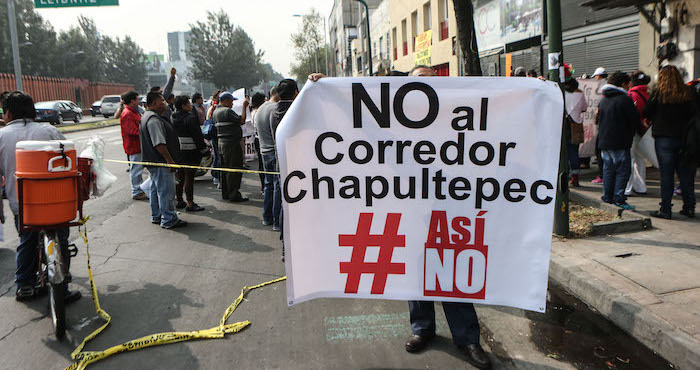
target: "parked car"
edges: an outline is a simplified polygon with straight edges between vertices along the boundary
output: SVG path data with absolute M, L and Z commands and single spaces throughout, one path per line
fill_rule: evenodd
M 90 109 L 91 116 L 94 117 L 101 114 L 101 100 L 93 103 Z
M 64 123 L 64 121 L 71 121 L 78 123 L 81 118 L 81 113 L 73 108 L 69 105 L 60 101 L 49 101 L 45 102 L 39 102 L 35 104 L 36 114 L 37 112 L 36 122 L 49 122 L 54 125 Z
M 83 115 L 83 110 L 75 103 L 71 101 L 66 100 L 62 100 L 58 102 L 60 102 L 66 104 L 73 109 L 73 110 L 78 112 L 80 117 L 78 118 L 82 119 Z
M 103 97 L 101 103 L 100 111 L 102 115 L 106 118 L 110 118 L 116 113 L 120 106 L 121 101 L 121 97 L 118 95 L 109 95 Z

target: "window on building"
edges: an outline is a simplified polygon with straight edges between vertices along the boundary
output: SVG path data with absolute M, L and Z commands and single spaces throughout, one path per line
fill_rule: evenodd
M 379 58 L 380 60 L 384 59 L 383 54 L 384 56 L 384 47 L 383 36 L 380 36 L 379 41 L 379 51 L 378 49 L 379 54 Z
M 403 46 L 403 53 L 402 55 L 406 56 L 408 53 L 407 31 L 407 21 L 405 18 L 401 23 L 401 31 Z
M 441 41 L 449 37 L 448 20 L 449 19 L 448 14 L 449 9 L 448 4 L 448 0 L 439 0 L 439 6 L 440 28 L 440 39 Z
M 423 15 L 424 31 L 427 31 L 432 29 L 432 19 L 431 2 L 429 1 L 423 5 Z
M 412 50 L 415 51 L 415 46 L 416 38 L 419 32 L 418 31 L 419 28 L 418 23 L 418 13 L 419 12 L 415 11 L 411 14 L 411 25 L 412 33 L 411 31 L 412 39 Z
M 397 60 L 398 56 L 397 49 L 397 31 L 395 27 L 392 30 L 392 37 L 393 55 L 393 59 L 396 60 Z
M 386 37 L 386 57 L 388 59 L 390 59 L 390 49 L 391 51 L 390 42 L 390 37 L 389 32 L 387 32 Z

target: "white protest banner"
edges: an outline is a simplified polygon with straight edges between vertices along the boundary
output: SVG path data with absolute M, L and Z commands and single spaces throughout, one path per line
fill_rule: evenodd
M 597 131 L 597 127 L 595 123 L 595 117 L 600 101 L 602 98 L 602 87 L 606 82 L 605 80 L 585 79 L 579 79 L 579 89 L 583 92 L 588 104 L 588 110 L 583 114 L 584 136 L 584 141 L 579 147 L 579 156 L 582 158 L 586 158 L 595 156 Z
M 316 83 L 308 82 L 280 124 L 276 136 L 284 201 L 284 240 L 286 255 L 288 305 L 322 297 L 330 297 L 467 302 L 510 306 L 541 312 L 545 309 L 555 192 L 563 112 L 562 94 L 556 84 L 535 79 L 465 77 L 378 77 L 370 78 L 325 78 Z

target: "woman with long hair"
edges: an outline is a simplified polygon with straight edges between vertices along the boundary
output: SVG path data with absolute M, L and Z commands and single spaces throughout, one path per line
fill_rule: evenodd
M 682 77 L 675 66 L 665 66 L 659 71 L 657 89 L 652 94 L 644 110 L 644 116 L 653 122 L 652 133 L 655 139 L 655 149 L 659 161 L 661 186 L 661 206 L 659 211 L 652 212 L 651 216 L 668 219 L 672 218 L 672 199 L 674 188 L 674 174 L 678 173 L 683 200 L 683 206 L 680 214 L 690 218 L 695 217 L 695 207 L 696 203 L 694 187 L 694 182 L 696 167 L 681 158 L 682 140 L 687 133 L 687 127 L 693 115 L 697 113 L 693 92 L 690 87 L 684 85 Z

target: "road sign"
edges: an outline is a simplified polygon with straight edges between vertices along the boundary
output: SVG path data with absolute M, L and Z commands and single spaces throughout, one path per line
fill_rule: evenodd
M 119 0 L 35 0 L 34 2 L 36 8 L 52 8 L 75 7 L 80 7 L 103 6 L 119 6 Z

